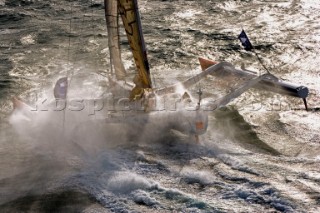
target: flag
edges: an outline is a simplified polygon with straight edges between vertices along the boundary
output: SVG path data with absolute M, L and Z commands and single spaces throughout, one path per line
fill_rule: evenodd
M 54 90 L 54 97 L 57 99 L 66 99 L 68 86 L 68 81 L 67 77 L 65 77 L 58 79 L 58 80 L 55 85 Z
M 245 50 L 249 51 L 253 49 L 253 47 L 249 39 L 244 30 L 242 30 L 242 31 L 238 37 L 241 42 L 242 45 L 244 46 Z

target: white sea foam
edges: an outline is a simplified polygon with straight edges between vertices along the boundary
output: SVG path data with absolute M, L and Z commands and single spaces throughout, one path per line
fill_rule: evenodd
M 201 14 L 201 11 L 199 11 L 192 9 L 190 9 L 182 12 L 178 12 L 176 15 L 177 17 L 186 19 L 186 18 L 190 19 L 191 18 L 195 18 L 194 16 L 198 14 Z
M 226 164 L 231 166 L 231 168 L 241 171 L 253 174 L 258 174 L 255 170 L 246 165 L 238 159 L 235 158 L 229 155 L 225 154 L 219 154 L 217 157 L 223 162 Z
M 193 183 L 199 183 L 199 184 L 204 186 L 209 185 L 213 183 L 214 178 L 212 178 L 212 176 L 209 171 L 198 171 L 194 169 L 190 168 L 184 168 L 181 172 L 181 174 L 185 182 L 192 184 Z
M 134 202 L 136 202 L 138 204 L 142 204 L 148 206 L 160 205 L 159 204 L 159 202 L 154 198 L 149 195 L 151 194 L 147 192 L 142 190 L 136 190 L 132 192 Z
M 28 35 L 23 37 L 20 39 L 20 40 L 23 45 L 27 45 L 34 44 L 35 43 L 35 39 L 33 35 Z
M 140 189 L 145 190 L 152 188 L 156 184 L 139 175 L 135 174 L 131 172 L 117 172 L 109 179 L 107 188 L 115 193 L 119 193 L 124 194 L 132 192 L 132 191 Z

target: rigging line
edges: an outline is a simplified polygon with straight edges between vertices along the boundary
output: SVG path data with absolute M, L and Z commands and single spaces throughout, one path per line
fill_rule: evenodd
M 73 11 L 72 2 L 70 2 L 70 13 L 69 30 L 68 47 L 67 59 L 69 67 L 68 66 L 67 75 L 67 79 L 69 79 L 70 71 L 70 54 L 71 40 L 72 24 L 72 17 Z M 63 112 L 63 118 L 62 125 L 63 131 L 63 135 L 65 134 L 65 130 L 64 126 L 65 128 L 66 116 L 66 109 L 64 109 Z M 70 86 L 71 82 L 71 78 L 68 83 L 69 85 L 67 86 Z M 66 97 L 65 102 L 66 104 L 67 98 L 67 97 Z
M 94 6 L 93 8 L 94 3 L 93 0 L 91 0 L 91 9 L 92 7 L 91 14 L 92 12 L 91 17 L 91 21 L 93 36 L 93 44 L 95 44 L 96 40 L 95 30 L 93 29 L 95 29 L 94 20 Z M 96 59 L 96 56 L 94 59 L 94 68 L 97 68 L 98 67 L 98 63 Z M 95 73 L 99 73 L 97 72 L 92 72 Z
M 272 74 L 270 72 L 264 64 L 262 60 L 259 56 L 254 49 L 252 50 L 253 52 L 256 56 L 261 66 L 266 70 L 268 74 Z
M 110 14 L 105 14 L 106 17 L 115 17 L 116 19 L 116 25 L 115 29 L 116 27 L 117 29 L 118 44 L 120 55 L 121 58 L 120 40 L 120 34 L 119 19 L 118 4 L 118 0 L 117 2 L 117 13 L 116 15 Z M 110 70 L 109 75 L 115 75 L 115 68 L 113 63 L 114 59 L 115 56 L 111 53 L 110 54 L 110 61 L 109 59 L 110 66 L 109 64 Z M 110 39 L 114 39 L 108 34 L 108 45 L 110 50 L 110 43 L 111 43 Z M 105 2 L 105 7 L 107 7 L 106 3 Z M 113 29 L 115 27 L 113 25 L 112 27 Z M 107 26 L 107 28 L 110 27 L 112 26 Z
M 67 59 L 70 64 L 70 52 L 71 40 L 72 24 L 72 16 L 73 10 L 72 3 L 70 3 L 70 14 L 69 27 L 68 46 L 68 54 Z
M 116 18 L 117 24 L 117 31 L 118 43 L 120 58 L 121 60 L 121 48 L 120 44 L 121 46 L 120 39 L 121 39 L 120 36 L 120 24 L 119 26 L 120 15 L 118 9 L 118 1 L 117 4 L 117 14 L 116 16 L 117 20 Z M 122 63 L 122 60 L 121 61 Z
M 108 40 L 108 46 L 110 54 L 109 67 L 110 67 L 109 74 L 111 77 L 114 73 L 113 66 L 113 55 L 111 49 L 110 51 L 110 46 L 111 40 L 110 42 L 111 36 L 110 34 L 109 36 L 109 30 L 108 28 L 112 26 L 108 26 L 108 23 L 107 24 Z M 119 25 L 119 19 L 118 12 L 116 16 L 115 16 L 111 14 L 105 14 L 107 19 L 107 17 L 116 17 L 117 19 L 117 26 L 120 26 Z M 118 27 L 118 31 L 117 34 L 118 38 L 120 38 L 119 35 L 119 27 Z M 107 7 L 108 6 L 105 0 L 105 7 Z M 108 18 L 107 21 L 108 22 Z
M 272 75 L 265 65 L 264 64 L 262 60 L 259 56 L 255 50 L 255 49 L 251 44 L 252 49 L 251 49 L 253 53 L 254 53 L 258 60 L 261 66 L 266 70 L 268 74 Z M 241 26 L 242 30 L 244 30 L 243 27 L 244 26 Z
M 198 110 L 200 107 L 201 96 L 202 94 L 200 82 L 198 79 L 200 79 L 199 75 L 198 77 L 197 74 L 193 73 L 196 71 L 192 69 L 190 63 L 189 65 L 189 69 L 190 69 L 192 74 L 191 75 L 193 76 L 194 84 L 196 85 L 196 89 L 198 86 L 198 91 L 196 92 L 198 95 L 198 99 L 196 109 Z
M 199 78 L 198 83 L 198 87 L 200 91 L 202 89 L 200 76 L 198 76 L 198 80 Z
M 152 80 L 153 82 L 152 83 L 154 88 L 158 87 L 156 85 L 155 74 L 149 74 L 152 76 Z
M 192 70 L 190 63 L 189 66 L 190 71 L 191 69 L 191 75 L 193 76 L 195 85 L 198 85 L 197 84 L 197 79 L 196 81 L 197 76 L 194 72 L 193 68 Z M 196 87 L 197 87 L 198 86 L 196 86 Z
M 121 42 L 120 38 L 121 40 L 120 31 L 120 26 L 119 22 L 120 20 L 119 5 L 118 0 L 117 3 L 117 14 L 116 16 L 117 20 L 116 18 L 117 24 L 117 33 L 118 41 L 119 55 L 121 63 L 123 64 L 121 53 L 121 45 L 120 40 Z M 114 72 L 113 73 L 112 66 L 113 68 L 113 63 L 110 64 L 112 73 L 111 74 L 115 75 L 116 70 L 114 68 Z M 123 90 L 122 93 L 123 97 L 126 97 L 126 91 Z M 124 83 L 126 83 L 126 81 L 127 73 L 124 78 Z M 112 57 L 113 57 L 113 54 L 110 54 L 110 60 L 111 58 Z M 113 60 L 113 58 L 111 59 Z
M 193 76 L 193 80 L 195 85 L 197 85 L 197 80 L 196 82 L 197 75 L 193 72 L 195 71 L 191 69 L 191 65 L 189 63 L 189 68 L 191 72 L 191 76 Z M 179 38 L 181 42 L 181 46 L 182 46 L 183 40 L 180 38 L 182 37 L 181 34 L 182 34 L 182 30 L 180 30 L 180 27 L 178 27 L 179 33 L 180 33 Z M 179 26 L 181 25 L 177 25 Z M 198 78 L 200 78 L 199 76 Z M 199 84 L 198 85 L 199 87 Z
M 198 93 L 197 91 L 198 97 L 198 103 L 197 106 L 198 104 L 197 109 L 198 111 L 200 108 L 200 106 L 202 98 L 202 93 L 203 95 L 201 83 L 200 80 L 201 82 L 200 76 L 198 76 L 198 80 L 199 78 L 198 83 Z
M 68 47 L 68 56 L 67 58 L 69 67 L 67 73 L 67 78 L 69 79 L 68 87 L 72 86 L 71 85 L 71 76 L 69 80 L 70 72 L 70 69 L 71 65 L 70 56 L 71 40 L 72 27 L 72 23 L 73 9 L 73 5 L 71 1 L 70 3 L 70 15 L 69 28 L 69 32 Z

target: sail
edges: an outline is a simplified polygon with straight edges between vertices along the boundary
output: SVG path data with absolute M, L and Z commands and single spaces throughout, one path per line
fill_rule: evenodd
M 105 0 L 105 12 L 107 25 L 108 35 L 108 42 L 110 54 L 110 58 L 111 64 L 110 62 L 111 69 L 112 71 L 114 67 L 114 73 L 118 81 L 119 80 L 124 80 L 126 75 L 126 72 L 123 64 L 121 60 L 121 57 L 119 41 L 119 31 L 118 18 L 119 20 L 118 13 L 118 4 L 117 0 Z
M 118 7 L 128 39 L 133 55 L 138 73 L 137 74 L 133 82 L 136 84 L 136 91 L 132 91 L 133 95 L 137 95 L 138 91 L 144 88 L 151 88 L 152 86 L 150 75 L 149 65 L 148 63 L 145 44 L 142 32 L 140 17 L 138 9 L 137 0 L 118 0 Z
M 68 79 L 67 77 L 63 77 L 59 79 L 58 80 L 55 85 L 54 90 L 54 97 L 57 99 L 66 99 L 67 97 L 68 83 Z

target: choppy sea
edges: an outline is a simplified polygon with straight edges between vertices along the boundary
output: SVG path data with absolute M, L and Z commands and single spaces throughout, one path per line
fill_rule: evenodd
M 77 114 L 41 108 L 42 104 L 53 100 L 53 88 L 57 79 L 66 76 L 70 77 L 69 94 L 75 99 L 97 99 L 107 92 L 109 65 L 108 38 L 102 0 L 0 0 L 0 208 L 0 212 L 320 212 L 320 93 L 320 2 L 316 0 L 232 0 L 182 1 L 138 0 L 154 86 L 163 86 L 187 79 L 201 72 L 198 60 L 198 56 L 218 61 L 225 61 L 258 72 L 265 72 L 255 54 L 244 50 L 237 38 L 242 29 L 246 31 L 264 65 L 275 75 L 283 80 L 308 87 L 310 93 L 308 98 L 309 112 L 305 111 L 301 100 L 269 92 L 251 89 L 222 109 L 209 113 L 209 131 L 200 137 L 200 144 L 190 142 L 187 136 L 171 131 L 160 132 L 147 125 L 145 129 L 137 128 L 145 137 L 134 137 L 120 125 L 108 124 L 89 110 Z M 205 98 L 214 98 L 222 92 L 210 76 L 189 90 L 195 98 L 199 87 L 203 90 Z M 124 31 L 119 30 L 124 63 L 129 73 L 134 73 L 134 66 Z M 17 97 L 31 106 L 33 110 L 22 113 L 13 113 L 12 97 Z M 40 110 L 34 106 L 40 103 Z

